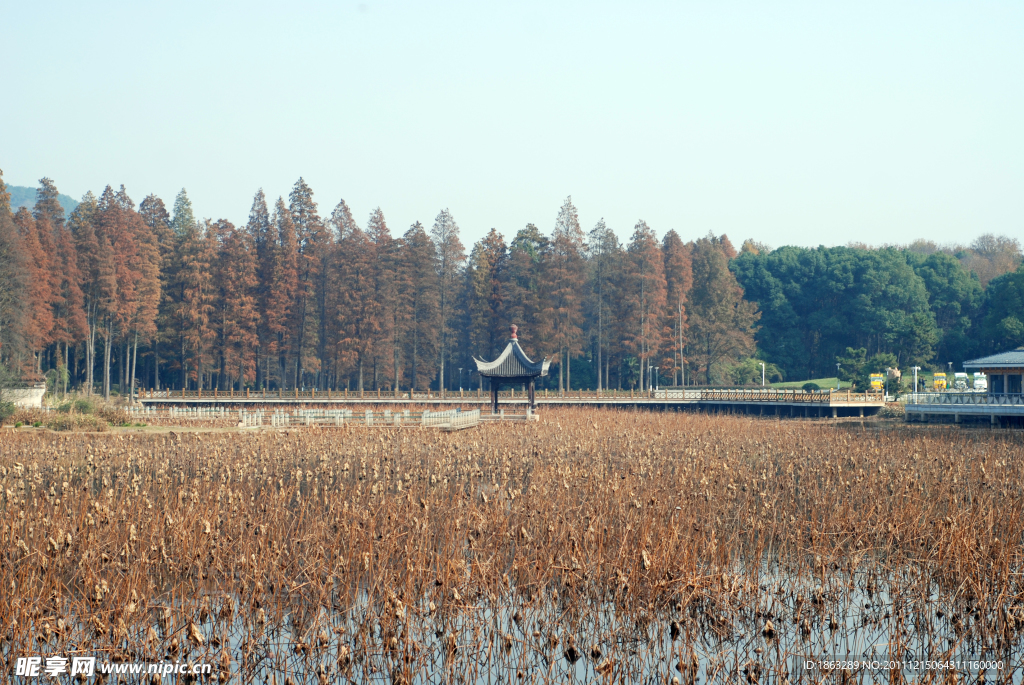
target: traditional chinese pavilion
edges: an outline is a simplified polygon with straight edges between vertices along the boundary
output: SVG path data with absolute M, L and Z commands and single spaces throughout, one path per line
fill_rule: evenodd
M 474 358 L 479 375 L 490 380 L 492 413 L 498 413 L 498 393 L 501 385 L 523 384 L 526 388 L 530 409 L 536 409 L 535 392 L 535 378 L 547 375 L 550 362 L 546 359 L 539 362 L 532 361 L 521 348 L 517 336 L 517 325 L 510 325 L 511 336 L 506 347 L 496 360 L 488 362 Z

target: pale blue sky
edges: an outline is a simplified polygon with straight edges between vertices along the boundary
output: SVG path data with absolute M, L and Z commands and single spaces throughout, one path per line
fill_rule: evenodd
M 587 230 L 602 216 L 625 239 L 641 217 L 660 234 L 673 227 L 688 239 L 711 231 L 778 245 L 907 242 L 916 238 L 965 242 L 986 231 L 1024 237 L 1024 2 L 922 2 L 408 3 L 33 2 L 0 0 L 0 54 L 7 74 L 0 98 L 0 165 L 9 184 L 30 185 L 47 174 L 70 196 L 123 182 L 136 202 L 154 191 L 170 206 L 178 189 L 186 186 L 198 216 L 245 221 L 256 188 L 284 196 L 300 174 L 312 185 L 323 216 L 344 196 L 361 224 L 378 204 L 396 235 L 418 219 L 429 227 L 440 208 L 449 207 L 462 229 L 467 246 L 493 226 L 509 237 L 529 221 L 550 232 L 562 199 L 571 194 Z

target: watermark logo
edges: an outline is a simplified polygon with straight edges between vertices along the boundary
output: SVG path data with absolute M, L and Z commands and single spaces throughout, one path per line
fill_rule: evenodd
M 55 678 L 62 675 L 92 677 L 98 673 L 105 676 L 114 674 L 155 675 L 161 677 L 168 675 L 209 675 L 212 671 L 212 665 L 199 663 L 193 664 L 177 662 L 141 663 L 127 663 L 97 662 L 96 657 L 73 656 L 69 658 L 62 656 L 34 656 L 16 658 L 14 675 L 27 678 L 42 677 Z
M 87 676 L 95 676 L 96 664 L 96 658 L 75 656 L 70 659 L 60 656 L 50 657 L 26 657 L 16 658 L 15 676 L 35 677 L 46 676 L 52 678 L 64 674 Z
M 38 677 L 40 674 L 42 659 L 41 657 L 24 657 L 17 659 L 16 664 L 15 675 L 20 676 L 25 676 Z

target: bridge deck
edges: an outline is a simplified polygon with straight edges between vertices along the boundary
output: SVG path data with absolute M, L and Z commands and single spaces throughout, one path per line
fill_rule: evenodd
M 641 393 L 625 391 L 572 391 L 561 393 L 539 391 L 536 398 L 537 405 L 547 406 L 644 407 L 663 409 L 705 408 L 750 411 L 759 406 L 758 413 L 770 412 L 782 415 L 822 415 L 843 416 L 873 414 L 885 405 L 881 394 L 860 394 L 848 392 L 807 392 L 799 390 L 756 389 L 728 390 L 704 389 L 670 390 Z M 275 392 L 166 391 L 161 393 L 144 393 L 138 400 L 145 406 L 311 406 L 376 405 L 393 406 L 488 405 L 490 398 L 477 391 L 450 392 L 440 396 L 436 393 L 422 393 L 362 392 L 292 391 Z M 499 400 L 502 405 L 526 405 L 527 399 L 523 392 L 501 392 Z
M 950 391 L 935 393 L 919 393 L 909 396 L 905 406 L 906 420 L 923 422 L 949 420 L 959 423 L 965 420 L 987 419 L 993 426 L 1005 419 L 1011 419 L 1019 423 L 1024 417 L 1024 395 L 1016 394 L 989 394 L 985 392 L 963 391 Z

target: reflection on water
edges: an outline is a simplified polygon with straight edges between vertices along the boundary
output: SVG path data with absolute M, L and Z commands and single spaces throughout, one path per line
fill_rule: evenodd
M 469 598 L 450 591 L 439 603 L 402 597 L 384 590 L 385 600 L 369 603 L 367 591 L 335 587 L 328 603 L 295 603 L 296 588 L 274 588 L 244 607 L 237 599 L 206 596 L 196 604 L 149 608 L 156 630 L 120 636 L 121 659 L 182 661 L 221 664 L 230 657 L 232 674 L 245 682 L 472 683 L 533 682 L 679 682 L 684 683 L 953 682 L 954 673 L 975 682 L 983 672 L 987 682 L 1020 683 L 1024 605 L 1016 598 L 990 605 L 993 595 L 976 595 L 971 588 L 947 588 L 909 567 L 899 576 L 886 576 L 881 567 L 865 562 L 854 570 L 826 567 L 819 561 L 815 577 L 792 575 L 767 563 L 752 571 L 739 567 L 694 578 L 664 579 L 673 601 L 628 612 L 620 611 L 615 595 L 629 591 L 629 578 L 605 596 L 594 596 L 567 583 L 539 592 L 505 585 Z M 88 650 L 90 626 L 79 626 L 77 643 L 54 634 L 49 644 L 57 651 Z M 203 639 L 200 646 L 186 627 L 194 620 Z M 292 606 L 289 613 L 268 614 L 267 606 Z M 11 644 L 4 642 L 3 656 L 11 656 Z M 45 622 L 38 623 L 39 633 L 48 634 Z

